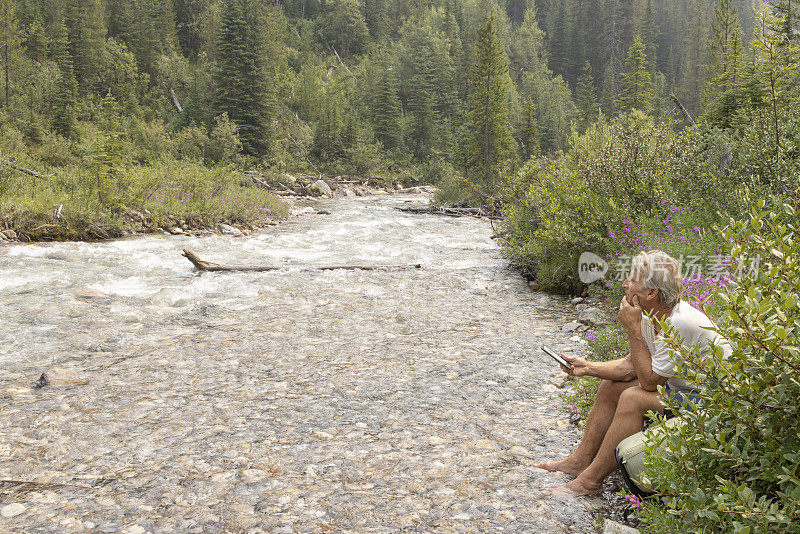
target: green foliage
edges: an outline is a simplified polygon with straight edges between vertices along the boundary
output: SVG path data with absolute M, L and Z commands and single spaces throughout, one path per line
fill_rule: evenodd
M 509 124 L 508 102 L 510 81 L 506 54 L 495 23 L 494 17 L 491 13 L 484 24 L 478 31 L 475 65 L 470 73 L 470 84 L 471 88 L 469 121 L 470 125 L 470 136 L 466 151 L 465 163 L 470 175 L 474 177 L 488 194 L 493 194 L 499 187 L 502 178 L 513 170 L 517 160 L 516 148 Z
M 731 342 L 734 349 L 732 356 L 725 360 L 720 349 L 707 356 L 688 351 L 674 338 L 669 342 L 683 359 L 685 373 L 704 386 L 696 409 L 688 413 L 675 406 L 686 422 L 679 432 L 666 434 L 661 444 L 668 452 L 649 455 L 647 475 L 664 497 L 665 508 L 649 507 L 644 519 L 650 531 L 757 532 L 798 532 L 800 528 L 800 482 L 797 477 L 797 468 L 800 463 L 800 439 L 797 433 L 800 417 L 797 400 L 800 395 L 800 310 L 798 303 L 800 268 L 796 206 L 776 199 L 768 204 L 761 200 L 751 206 L 746 216 L 731 221 L 721 236 L 732 244 L 731 254 L 739 261 L 762 260 L 760 269 L 731 283 L 721 298 L 724 304 L 717 331 Z
M 69 49 L 69 41 L 67 29 L 59 20 L 58 31 L 53 42 L 53 54 L 59 69 L 59 75 L 53 109 L 53 127 L 55 131 L 67 137 L 72 136 L 75 130 L 75 124 L 76 118 L 75 113 L 77 90 L 77 83 L 73 67 L 72 58 Z
M 690 160 L 690 155 L 697 152 L 697 137 L 677 133 L 667 124 L 656 124 L 638 111 L 607 122 L 603 119 L 592 125 L 584 136 L 576 137 L 569 152 L 557 158 L 531 161 L 523 168 L 505 195 L 506 235 L 503 242 L 505 253 L 535 280 L 541 288 L 577 294 L 583 286 L 578 279 L 576 266 L 579 255 L 587 249 L 598 254 L 631 253 L 617 239 L 632 220 L 641 225 L 641 232 L 654 232 L 668 226 L 671 205 L 692 206 L 704 224 L 713 224 L 716 210 L 727 210 L 726 198 L 715 192 L 722 186 L 736 192 L 725 176 L 713 171 L 715 162 L 706 159 L 702 152 Z M 676 241 L 698 238 L 689 233 L 674 237 Z M 653 242 L 661 248 L 668 248 L 666 243 Z
M 223 0 L 219 35 L 217 64 L 214 76 L 216 91 L 214 103 L 214 112 L 217 116 L 225 114 L 237 125 L 244 152 L 255 157 L 269 155 L 273 131 L 270 125 L 274 111 L 274 85 L 268 77 L 268 57 L 264 56 L 265 44 L 265 20 L 254 0 Z
M 623 111 L 639 110 L 647 114 L 652 111 L 653 93 L 651 75 L 649 70 L 645 43 L 637 36 L 628 53 L 626 63 L 627 71 L 622 74 L 622 93 L 619 99 L 618 108 Z
M 365 47 L 369 33 L 359 2 L 355 0 L 336 0 L 326 4 L 325 14 L 319 18 L 317 31 L 325 47 L 333 47 L 339 54 L 346 56 L 361 53 Z
M 575 102 L 577 109 L 577 126 L 580 133 L 584 132 L 588 126 L 594 122 L 598 117 L 600 110 L 595 94 L 594 81 L 591 72 L 591 65 L 586 61 L 583 72 L 578 80 L 578 84 L 576 89 Z
M 212 163 L 233 163 L 237 155 L 241 152 L 243 147 L 238 135 L 238 129 L 235 123 L 229 120 L 228 116 L 224 114 L 215 118 L 215 124 L 208 138 L 208 143 L 205 148 L 205 159 Z

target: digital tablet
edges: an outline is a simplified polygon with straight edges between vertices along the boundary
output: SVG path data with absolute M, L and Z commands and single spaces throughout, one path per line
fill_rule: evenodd
M 546 346 L 542 345 L 541 349 L 552 358 L 562 365 L 568 369 L 572 369 L 572 365 L 559 355 Z

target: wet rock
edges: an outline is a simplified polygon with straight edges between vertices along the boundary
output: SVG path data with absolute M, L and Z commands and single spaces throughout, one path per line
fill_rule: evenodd
M 184 235 L 185 231 L 180 227 L 174 227 L 169 229 L 169 232 L 173 235 Z
M 316 212 L 319 215 L 331 215 L 331 211 L 325 209 L 321 209 Z
M 0 508 L 0 514 L 4 518 L 11 518 L 16 516 L 25 512 L 27 508 L 23 504 L 17 503 L 13 503 Z
M 341 196 L 350 197 L 355 197 L 356 193 L 351 189 L 347 187 L 343 187 L 338 190 Z
M 70 369 L 54 367 L 44 372 L 35 384 L 34 387 L 40 388 L 45 386 L 56 387 L 68 387 L 86 384 L 86 380 L 82 379 L 74 370 Z
M 11 240 L 15 240 L 17 239 L 17 235 L 15 231 L 11 229 L 8 229 L 1 232 L 7 239 Z
M 317 180 L 309 188 L 312 193 L 321 196 L 325 196 L 330 197 L 333 192 L 330 186 L 323 180 Z
M 514 446 L 504 452 L 504 456 L 517 459 L 531 458 L 532 456 L 531 452 L 525 448 L 521 446 Z
M 112 300 L 110 295 L 97 290 L 88 288 L 84 288 L 74 292 L 75 297 L 79 300 L 87 302 L 108 303 Z
M 604 326 L 609 324 L 609 320 L 606 313 L 600 309 L 595 307 L 591 307 L 584 310 L 579 314 L 578 321 L 591 326 Z
M 603 534 L 638 534 L 640 531 L 637 529 L 623 525 L 612 520 L 606 519 L 604 523 L 604 527 Z
M 220 232 L 224 235 L 228 235 L 236 237 L 240 237 L 244 235 L 240 230 L 232 226 L 225 224 L 219 224 L 219 228 Z
M 571 332 L 576 331 L 583 325 L 579 322 L 571 322 L 563 325 L 561 329 L 564 332 Z

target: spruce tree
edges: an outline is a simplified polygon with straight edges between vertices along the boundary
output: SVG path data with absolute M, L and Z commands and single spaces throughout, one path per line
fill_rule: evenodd
M 110 199 L 110 181 L 117 176 L 126 160 L 126 153 L 127 145 L 120 124 L 120 114 L 118 104 L 110 90 L 102 100 L 99 118 L 102 135 L 93 147 L 91 160 L 96 173 L 96 189 L 100 203 L 107 203 Z
M 52 44 L 54 58 L 58 66 L 59 74 L 54 102 L 53 115 L 53 128 L 62 135 L 69 137 L 75 132 L 75 113 L 77 86 L 69 44 L 68 31 L 62 20 L 58 20 L 56 28 L 57 32 Z
M 591 72 L 591 66 L 588 60 L 585 64 L 583 72 L 578 80 L 575 96 L 575 102 L 578 114 L 577 119 L 578 132 L 584 132 L 589 125 L 592 124 L 597 117 L 599 112 L 599 105 L 595 94 L 594 81 Z
M 711 25 L 711 34 L 708 40 L 709 60 L 706 69 L 706 85 L 704 93 L 704 101 L 707 109 L 714 107 L 718 99 L 736 87 L 739 81 L 739 75 L 741 68 L 742 43 L 741 38 L 741 31 L 738 20 L 738 10 L 731 0 L 719 0 L 714 10 L 714 18 Z
M 647 114 L 652 111 L 653 94 L 651 76 L 647 62 L 646 46 L 637 35 L 629 51 L 626 62 L 627 70 L 622 76 L 622 93 L 619 99 L 618 107 L 623 111 L 629 111 L 633 109 L 637 109 Z
M 466 163 L 471 174 L 492 194 L 499 188 L 501 174 L 516 163 L 517 158 L 515 144 L 509 124 L 508 104 L 510 80 L 508 62 L 493 14 L 489 14 L 485 24 L 477 29 L 476 60 L 469 79 L 471 88 L 469 120 L 470 124 L 470 138 Z
M 772 10 L 779 16 L 779 23 L 775 29 L 780 33 L 785 41 L 793 40 L 797 39 L 800 26 L 800 0 L 768 0 Z
M 72 57 L 79 91 L 84 94 L 100 87 L 103 76 L 101 71 L 103 63 L 102 58 L 106 37 L 106 29 L 103 3 L 99 0 L 68 0 L 66 5 L 67 11 L 67 23 L 69 31 L 70 52 Z
M 213 116 L 219 116 L 225 113 L 237 125 L 244 152 L 249 155 L 259 157 L 269 155 L 273 136 L 271 123 L 274 106 L 274 89 L 268 78 L 268 67 L 264 52 L 263 33 L 264 21 L 260 18 L 255 0 L 223 0 L 217 47 L 217 61 L 213 77 L 216 92 L 213 108 Z
M 401 142 L 400 111 L 400 105 L 397 90 L 397 82 L 394 70 L 391 66 L 385 66 L 377 82 L 375 98 L 373 106 L 374 124 L 375 135 L 385 148 L 390 150 L 398 147 Z
M 521 143 L 525 160 L 527 160 L 539 154 L 539 132 L 537 106 L 533 98 L 527 98 L 525 101 L 523 111 L 524 120 L 521 131 Z

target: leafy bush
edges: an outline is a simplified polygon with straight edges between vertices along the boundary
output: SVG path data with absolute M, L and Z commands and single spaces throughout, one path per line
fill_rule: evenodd
M 761 268 L 740 280 L 730 282 L 726 291 L 718 294 L 724 311 L 717 330 L 732 343 L 734 350 L 730 359 L 723 359 L 721 348 L 706 356 L 684 349 L 677 339 L 670 339 L 671 346 L 682 355 L 686 374 L 704 386 L 697 409 L 687 412 L 673 405 L 687 423 L 679 431 L 666 435 L 662 443 L 651 443 L 647 475 L 663 496 L 665 508 L 647 506 L 642 518 L 653 532 L 800 532 L 800 434 L 799 377 L 800 367 L 800 251 L 796 206 L 774 202 L 767 208 L 763 199 L 749 210 L 749 216 L 731 222 L 721 235 L 732 243 L 732 254 L 740 263 L 761 257 Z M 667 449 L 657 453 L 659 445 Z
M 586 250 L 612 258 L 621 255 L 629 255 L 645 248 L 660 248 L 676 256 L 690 251 L 694 254 L 707 255 L 719 247 L 717 238 L 707 239 L 704 230 L 718 219 L 717 212 L 728 210 L 728 204 L 719 200 L 728 196 L 712 193 L 719 190 L 737 192 L 728 175 L 723 173 L 698 143 L 698 133 L 676 133 L 668 123 L 658 124 L 636 111 L 610 121 L 600 120 L 582 136 L 574 137 L 571 151 L 554 159 L 531 160 L 512 182 L 505 197 L 506 233 L 503 243 L 506 254 L 535 280 L 541 289 L 577 293 L 584 287 L 577 275 L 577 259 Z
M 231 163 L 242 150 L 243 146 L 238 136 L 238 128 L 236 124 L 229 119 L 227 113 L 223 114 L 215 118 L 215 124 L 212 130 L 207 143 L 205 153 L 207 161 L 214 163 Z

